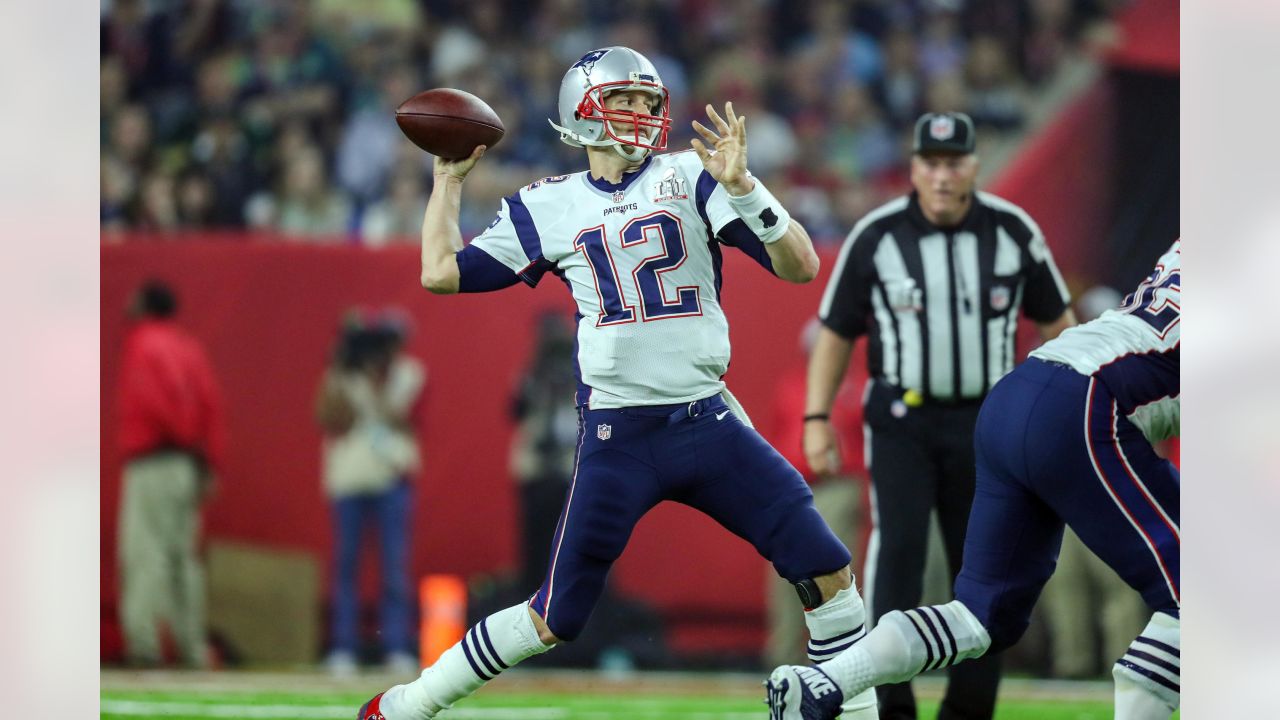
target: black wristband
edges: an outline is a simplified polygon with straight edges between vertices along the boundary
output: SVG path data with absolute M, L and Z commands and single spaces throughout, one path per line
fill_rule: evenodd
M 808 414 L 803 417 L 803 422 L 808 422 L 816 420 L 827 421 L 829 420 L 829 413 L 815 413 L 813 414 Z

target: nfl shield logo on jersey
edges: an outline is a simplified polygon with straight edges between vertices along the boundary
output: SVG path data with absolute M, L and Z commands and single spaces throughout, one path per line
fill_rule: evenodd
M 615 203 L 621 203 L 625 198 L 625 192 L 620 190 L 612 193 L 612 201 Z
M 929 128 L 930 136 L 935 139 L 940 141 L 950 139 L 954 134 L 955 127 L 953 118 L 946 116 L 939 116 L 931 119 Z
M 607 424 L 599 424 L 597 428 L 597 438 L 603 441 L 610 439 L 611 435 L 611 425 Z
M 990 305 L 992 309 L 998 312 L 1002 312 L 1008 308 L 1010 304 L 1010 291 L 1007 286 L 997 285 L 990 290 Z

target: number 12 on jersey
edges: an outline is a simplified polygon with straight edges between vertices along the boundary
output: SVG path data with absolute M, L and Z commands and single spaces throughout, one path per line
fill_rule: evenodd
M 655 253 L 640 260 L 629 273 L 641 303 L 639 314 L 643 322 L 670 318 L 702 315 L 697 285 L 676 287 L 675 300 L 668 300 L 663 285 L 662 274 L 680 267 L 687 255 L 680 220 L 665 210 L 632 220 L 623 227 L 620 234 L 620 247 L 628 248 L 646 243 Z M 620 272 L 606 238 L 604 225 L 581 231 L 575 240 L 574 248 L 585 255 L 595 280 L 601 310 L 596 327 L 634 322 L 636 318 L 636 306 L 627 304 L 622 292 Z

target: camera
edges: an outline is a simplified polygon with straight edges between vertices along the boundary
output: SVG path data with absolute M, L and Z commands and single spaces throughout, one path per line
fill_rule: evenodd
M 336 352 L 336 360 L 343 369 L 350 371 L 359 370 L 371 362 L 385 357 L 389 358 L 400 338 L 400 334 L 395 329 L 381 326 L 366 327 L 357 325 L 344 327 L 340 336 Z

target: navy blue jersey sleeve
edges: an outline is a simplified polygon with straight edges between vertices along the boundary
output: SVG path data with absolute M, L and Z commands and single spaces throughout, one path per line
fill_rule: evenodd
M 736 248 L 746 254 L 771 273 L 776 276 L 772 261 L 763 242 L 752 232 L 741 218 L 735 218 L 727 223 L 718 233 L 718 237 L 723 244 Z
M 518 278 L 531 286 L 535 286 L 546 271 L 555 266 L 543 256 L 538 230 L 520 192 L 504 199 L 497 216 L 487 229 L 474 239 L 468 247 L 477 247 L 509 270 Z
M 469 245 L 456 254 L 460 274 L 459 292 L 464 293 L 486 292 L 503 289 L 517 283 L 521 279 L 518 274 L 476 245 Z

